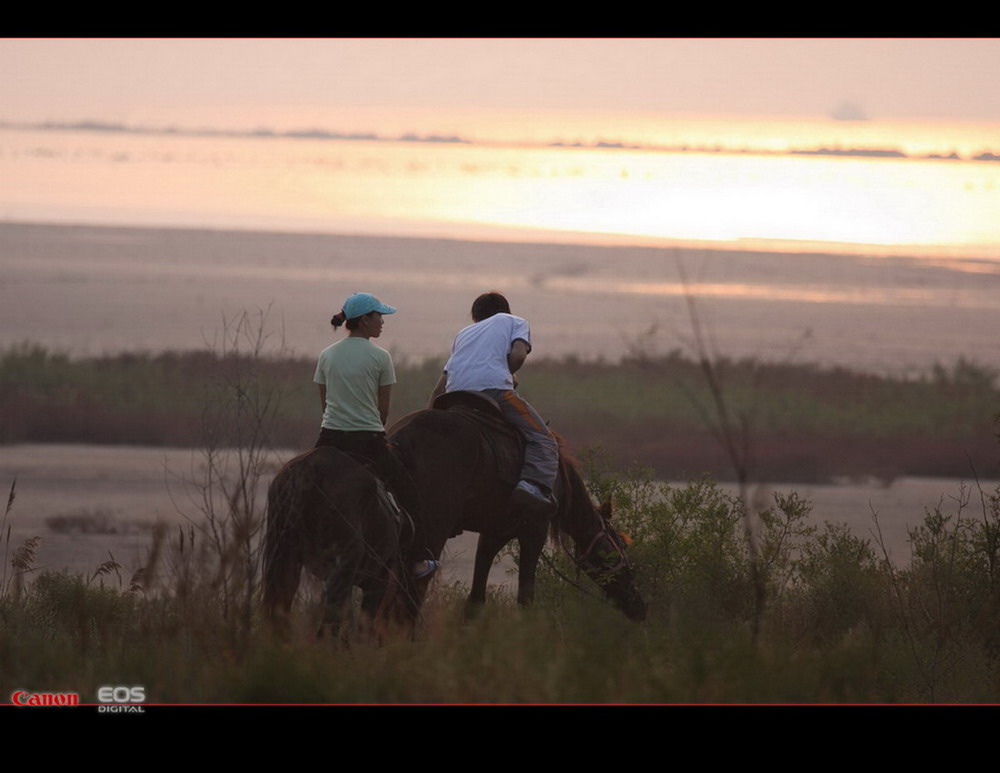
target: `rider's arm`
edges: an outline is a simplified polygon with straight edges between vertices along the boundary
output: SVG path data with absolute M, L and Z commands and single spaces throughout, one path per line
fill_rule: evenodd
M 390 407 L 392 384 L 379 386 L 378 393 L 378 410 L 382 424 L 385 425 L 387 421 Z
M 429 403 L 429 407 L 432 407 L 436 398 L 445 392 L 447 381 L 447 373 L 443 372 L 437 384 L 432 392 Z
M 325 384 L 319 384 L 319 392 L 321 404 L 321 409 L 325 414 L 326 408 L 326 388 Z
M 522 339 L 516 339 L 513 343 L 507 357 L 507 360 L 510 371 L 513 375 L 522 366 L 530 350 L 529 345 Z

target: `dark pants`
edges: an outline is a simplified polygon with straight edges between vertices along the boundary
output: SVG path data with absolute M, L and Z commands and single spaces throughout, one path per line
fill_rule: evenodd
M 360 456 L 372 462 L 378 474 L 395 497 L 398 504 L 409 515 L 413 525 L 413 542 L 407 554 L 415 561 L 429 556 L 423 537 L 422 513 L 417 492 L 409 473 L 394 454 L 389 449 L 384 432 L 362 431 L 344 431 L 322 428 L 315 447 L 332 446 L 346 453 Z

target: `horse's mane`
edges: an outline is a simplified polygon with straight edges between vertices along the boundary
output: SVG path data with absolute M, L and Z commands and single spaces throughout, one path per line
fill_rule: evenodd
M 558 507 L 552 519 L 550 535 L 554 542 L 562 545 L 564 536 L 574 537 L 569 530 L 576 514 L 580 512 L 576 505 L 577 500 L 581 499 L 594 506 L 579 469 L 580 463 L 570 450 L 568 444 L 562 436 L 552 432 L 558 444 L 560 457 L 559 475 L 562 485 L 562 490 L 558 499 Z
M 557 443 L 560 457 L 567 464 L 575 469 L 579 470 L 579 461 L 571 451 L 568 443 L 561 434 L 551 429 L 551 426 L 549 429 Z

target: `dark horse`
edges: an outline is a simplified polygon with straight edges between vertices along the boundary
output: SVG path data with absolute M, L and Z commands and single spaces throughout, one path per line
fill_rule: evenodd
M 362 623 L 374 624 L 379 617 L 387 588 L 394 587 L 400 566 L 399 547 L 401 525 L 398 511 L 388 499 L 380 482 L 363 464 L 332 446 L 322 446 L 304 453 L 287 462 L 276 475 L 269 488 L 264 552 L 263 605 L 273 622 L 283 631 L 303 567 L 325 584 L 325 610 L 320 632 L 336 633 L 341 623 L 343 608 L 355 585 L 362 589 Z
M 473 583 L 469 599 L 470 610 L 485 602 L 488 571 L 501 548 L 515 538 L 519 543 L 518 603 L 527 604 L 533 600 L 536 569 L 551 524 L 558 539 L 568 535 L 575 545 L 575 562 L 631 620 L 645 619 L 646 607 L 637 590 L 623 540 L 609 522 L 609 514 L 596 509 L 575 466 L 561 454 L 556 491 L 558 510 L 549 517 L 512 512 L 507 505 L 521 467 L 522 446 L 520 437 L 479 394 L 453 392 L 440 397 L 434 409 L 411 413 L 389 431 L 392 448 L 410 473 L 420 496 L 426 545 L 437 558 L 448 539 L 463 530 L 480 532 Z M 418 604 L 427 587 L 425 582 L 414 594 Z

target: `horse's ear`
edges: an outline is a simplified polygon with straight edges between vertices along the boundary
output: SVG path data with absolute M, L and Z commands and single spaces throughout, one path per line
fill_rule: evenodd
M 599 510 L 599 512 L 604 520 L 611 520 L 613 513 L 613 506 L 612 501 L 610 498 L 601 503 Z

